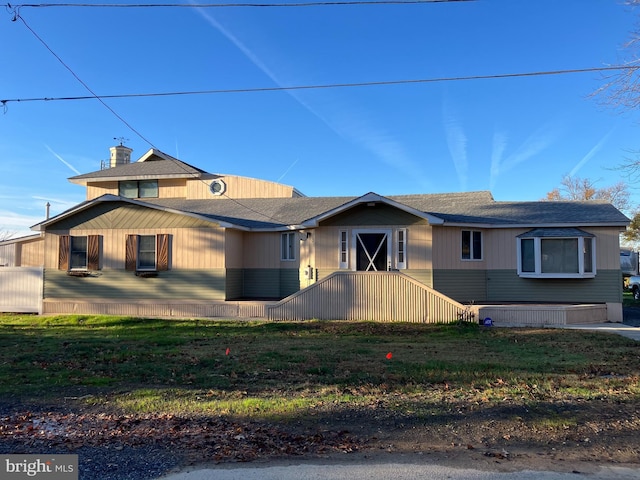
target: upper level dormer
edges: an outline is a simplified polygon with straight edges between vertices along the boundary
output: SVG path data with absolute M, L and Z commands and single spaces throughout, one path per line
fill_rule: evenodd
M 135 162 L 130 161 L 132 150 L 124 145 L 111 147 L 110 163 L 97 171 L 68 178 L 70 182 L 85 186 L 87 201 L 108 194 L 137 199 L 172 198 L 186 199 L 247 198 L 288 198 L 305 196 L 291 186 L 253 178 L 232 175 L 212 174 L 181 161 L 156 149 L 151 149 Z

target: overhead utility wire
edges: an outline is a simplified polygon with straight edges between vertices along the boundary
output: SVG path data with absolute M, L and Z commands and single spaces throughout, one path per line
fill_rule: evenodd
M 216 94 L 249 93 L 319 89 L 363 87 L 444 82 L 527 77 L 555 75 L 620 70 L 639 70 L 640 66 L 619 65 L 619 66 L 593 67 L 589 68 L 557 70 L 549 71 L 523 72 L 513 73 L 431 78 L 348 83 L 344 83 L 286 86 L 231 89 L 222 89 L 190 91 L 149 93 L 98 95 L 91 91 L 92 96 L 54 97 L 44 97 L 13 99 L 1 99 L 0 103 L 5 105 L 10 102 L 53 101 L 63 101 L 96 99 L 135 98 Z
M 7 3 L 6 6 L 11 9 L 30 8 L 65 7 L 100 8 L 222 8 L 245 7 L 262 7 L 279 8 L 324 6 L 361 5 L 390 5 L 444 3 L 463 2 L 478 1 L 476 0 L 364 0 L 328 0 L 326 1 L 296 2 L 292 3 L 218 3 L 196 4 L 83 4 L 66 3 L 48 4 L 13 4 Z
M 93 96 L 88 98 L 95 98 L 133 132 L 153 148 L 159 150 L 156 146 L 131 125 L 108 105 L 83 81 L 79 77 L 46 43 L 33 29 L 31 29 L 24 19 L 16 12 L 15 20 L 20 19 L 26 27 L 47 49 L 51 53 Z M 281 223 L 281 221 L 270 215 L 261 212 L 250 207 L 231 197 L 226 194 L 222 195 L 241 207 L 277 223 Z M 181 162 L 175 162 L 186 172 L 188 172 Z M 6 101 L 0 100 L 0 104 L 6 107 Z M 202 178 L 200 181 L 206 184 Z
M 25 26 L 45 47 L 74 77 L 84 88 L 92 94 L 92 98 L 96 99 L 131 130 L 143 140 L 151 146 L 155 148 L 152 142 L 147 139 L 106 103 L 60 58 L 49 46 L 27 23 L 22 16 L 17 15 L 15 20 L 19 19 Z M 0 103 L 5 106 L 7 102 L 0 100 Z

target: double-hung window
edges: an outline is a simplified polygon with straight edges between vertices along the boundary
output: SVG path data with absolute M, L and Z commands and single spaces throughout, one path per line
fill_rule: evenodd
M 592 278 L 596 275 L 595 258 L 595 239 L 593 235 L 576 228 L 541 228 L 530 231 L 518 236 L 518 275 L 522 277 L 539 278 Z
M 170 235 L 166 234 L 157 234 L 153 235 L 127 235 L 126 239 L 125 260 L 125 269 L 130 271 L 143 272 L 153 272 L 169 270 L 170 260 Z
M 100 270 L 100 236 L 96 235 L 62 235 L 59 239 L 59 249 L 58 268 L 62 270 L 73 271 L 79 271 Z
M 119 196 L 127 198 L 158 198 L 158 180 L 133 180 L 131 181 L 119 181 Z
M 88 244 L 86 236 L 70 236 L 70 262 L 69 266 L 70 270 L 87 269 L 87 248 Z
M 137 270 L 142 271 L 147 270 L 156 270 L 156 235 L 141 235 L 140 234 L 138 244 Z
M 281 260 L 286 261 L 291 261 L 295 260 L 295 243 L 297 236 L 297 232 L 289 232 L 281 234 Z
M 461 249 L 462 253 L 461 256 L 462 260 L 482 260 L 482 231 L 462 230 L 461 241 Z

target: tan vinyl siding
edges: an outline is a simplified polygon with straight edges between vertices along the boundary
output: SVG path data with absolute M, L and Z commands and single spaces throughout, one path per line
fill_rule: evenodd
M 419 322 L 424 323 L 457 321 L 459 313 L 464 312 L 464 307 L 433 290 L 398 272 L 352 272 L 343 271 L 334 273 L 308 288 L 288 297 L 275 305 L 267 307 L 269 318 L 275 320 L 331 319 L 340 320 L 356 320 L 390 322 Z
M 158 179 L 158 198 L 186 198 L 186 179 Z M 87 186 L 87 200 L 91 200 L 106 194 L 119 195 L 119 181 L 106 181 L 104 182 L 90 182 Z
M 193 269 L 224 268 L 224 230 L 220 228 L 160 229 L 131 228 L 127 229 L 104 230 L 76 229 L 71 230 L 69 234 L 78 236 L 91 235 L 101 235 L 101 261 L 102 269 L 124 269 L 126 256 L 126 239 L 128 235 L 145 235 L 168 234 L 170 239 L 169 269 Z M 48 232 L 45 241 L 45 267 L 50 268 L 58 268 L 58 245 L 60 236 L 67 232 Z
M 244 238 L 244 233 L 240 231 L 231 229 L 225 229 L 224 233 L 225 237 L 225 265 L 228 269 L 232 268 L 235 269 L 242 268 L 243 264 Z
M 154 299 L 163 300 L 171 299 L 180 300 L 225 300 L 225 269 L 195 270 L 173 270 L 160 272 L 157 277 L 145 278 L 136 275 L 132 272 L 121 270 L 104 270 L 87 277 L 68 276 L 66 272 L 55 269 L 47 268 L 44 274 L 44 299 L 87 298 L 94 298 L 132 300 Z
M 400 223 L 387 225 L 380 225 L 381 229 L 392 231 L 392 256 L 392 264 L 395 260 L 397 228 L 406 228 L 406 260 L 407 270 L 420 270 L 431 269 L 432 263 L 432 227 L 425 222 L 418 222 L 408 226 Z M 346 227 L 342 226 L 325 226 L 315 229 L 313 235 L 313 246 L 315 254 L 315 267 L 322 270 L 329 270 L 333 271 L 339 269 L 339 239 L 340 231 L 347 230 L 349 245 L 349 255 L 350 257 L 353 240 L 352 230 L 365 229 L 375 229 L 375 226 L 364 224 L 357 224 Z M 349 264 L 351 270 L 353 265 L 351 258 Z M 417 217 L 410 216 L 413 220 Z M 309 262 L 313 266 L 314 262 Z
M 528 231 L 533 228 L 499 229 L 481 229 L 434 226 L 433 231 L 433 269 L 474 270 L 484 270 L 517 269 L 517 236 Z M 619 231 L 617 227 L 610 228 L 602 227 L 595 228 L 585 227 L 580 229 L 596 236 L 596 269 L 612 269 L 619 268 Z M 478 230 L 483 232 L 483 261 L 461 260 L 461 230 Z
M 106 194 L 118 195 L 119 191 L 118 186 L 119 186 L 118 181 L 105 181 L 103 182 L 90 182 L 87 184 L 86 197 L 87 200 L 91 200 L 99 197 Z
M 295 242 L 295 261 L 281 261 L 281 237 L 283 232 L 270 232 L 264 233 L 244 232 L 243 239 L 243 268 L 274 269 L 299 269 L 300 241 Z M 295 232 L 297 238 L 299 238 L 298 232 Z
M 433 226 L 433 270 L 482 270 L 486 269 L 486 246 L 487 242 L 486 235 L 486 231 L 483 231 L 483 260 L 462 260 L 462 247 L 461 249 L 462 228 Z M 465 228 L 464 230 L 483 230 Z M 516 239 L 513 239 L 514 244 Z
M 19 241 L 8 243 L 4 245 L 0 245 L 0 266 L 17 267 L 21 266 L 26 267 L 42 267 L 44 264 L 44 238 L 39 238 L 35 240 Z
M 188 199 L 245 198 L 290 198 L 295 196 L 293 187 L 273 182 L 253 178 L 229 175 L 218 176 L 214 179 L 222 180 L 226 185 L 226 190 L 224 195 L 214 195 L 210 192 L 209 187 L 212 180 L 187 180 L 186 193 Z
M 186 194 L 187 190 L 186 186 L 187 180 L 185 179 L 160 179 L 158 182 L 158 198 L 186 198 Z

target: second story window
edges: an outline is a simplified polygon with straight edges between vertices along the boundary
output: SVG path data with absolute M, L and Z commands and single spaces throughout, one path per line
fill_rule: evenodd
M 119 196 L 129 198 L 158 198 L 158 180 L 132 180 L 130 181 L 119 181 Z

